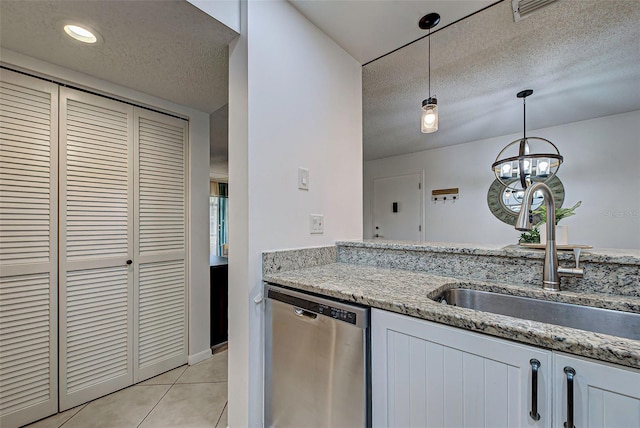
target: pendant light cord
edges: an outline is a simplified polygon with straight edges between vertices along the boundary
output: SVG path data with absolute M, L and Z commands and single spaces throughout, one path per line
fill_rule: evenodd
M 523 139 L 526 139 L 526 97 L 523 97 Z
M 428 90 L 429 98 L 431 98 L 430 87 L 430 76 L 431 78 L 430 63 L 431 45 L 430 40 L 431 42 L 430 35 L 430 30 L 429 28 L 428 35 Z

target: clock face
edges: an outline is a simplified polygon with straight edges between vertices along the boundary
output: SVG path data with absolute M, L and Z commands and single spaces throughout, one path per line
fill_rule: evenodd
M 513 226 L 516 222 L 520 209 L 524 192 L 518 179 L 513 179 L 508 182 L 506 187 L 496 179 L 491 185 L 487 194 L 487 202 L 490 210 L 494 216 L 505 223 Z M 564 186 L 559 178 L 556 176 L 546 183 L 550 188 L 554 196 L 556 208 L 560 208 L 564 202 L 565 194 Z M 543 204 L 544 198 L 540 195 L 534 194 L 532 209 L 534 210 Z

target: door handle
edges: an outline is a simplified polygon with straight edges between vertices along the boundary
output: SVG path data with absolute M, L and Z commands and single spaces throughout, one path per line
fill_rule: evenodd
M 564 424 L 564 428 L 575 428 L 574 423 L 574 379 L 576 372 L 572 367 L 566 366 L 564 369 L 564 373 L 566 374 L 567 384 L 567 420 Z
M 531 410 L 529 414 L 532 419 L 536 421 L 540 420 L 540 415 L 538 412 L 538 370 L 541 364 L 538 359 L 531 359 L 530 362 L 531 366 L 532 378 L 532 391 L 531 406 Z
M 126 261 L 127 266 L 128 265 L 131 265 L 132 264 L 132 260 L 130 259 Z

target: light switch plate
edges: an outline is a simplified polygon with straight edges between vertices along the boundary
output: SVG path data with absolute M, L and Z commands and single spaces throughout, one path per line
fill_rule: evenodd
M 309 169 L 300 167 L 298 169 L 298 189 L 303 190 L 309 190 Z
M 313 234 L 323 234 L 324 228 L 324 220 L 323 215 L 319 214 L 311 214 L 310 217 L 310 233 Z

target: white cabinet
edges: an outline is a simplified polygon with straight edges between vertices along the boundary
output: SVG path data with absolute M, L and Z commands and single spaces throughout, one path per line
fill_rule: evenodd
M 568 418 L 569 401 L 571 389 L 571 382 L 567 380 L 567 373 L 573 371 L 573 426 L 581 428 L 595 427 L 621 428 L 640 427 L 640 371 L 621 367 L 558 353 L 554 353 L 554 410 L 554 427 L 563 427 Z
M 564 427 L 569 418 L 567 411 L 573 407 L 573 425 L 578 428 L 598 427 L 617 428 L 640 428 L 640 370 L 628 368 L 549 351 L 385 311 L 374 309 L 372 315 L 372 400 L 373 427 Z M 537 394 L 532 394 L 533 386 L 532 358 L 541 362 L 537 372 Z M 536 396 L 539 421 L 529 417 Z M 572 381 L 567 381 L 567 373 L 572 377 Z
M 551 356 L 550 352 L 393 313 L 374 309 L 372 313 L 372 398 L 373 427 L 551 427 L 551 399 L 549 378 L 551 373 Z M 537 394 L 533 395 L 531 359 L 539 361 L 540 365 L 537 371 Z M 529 415 L 535 400 L 540 420 L 535 420 Z

